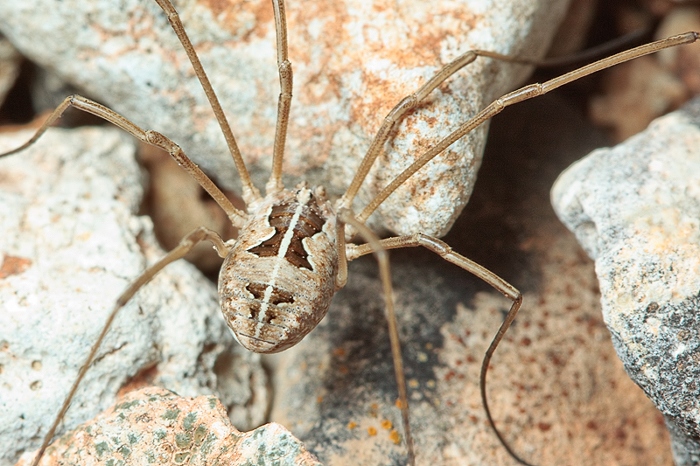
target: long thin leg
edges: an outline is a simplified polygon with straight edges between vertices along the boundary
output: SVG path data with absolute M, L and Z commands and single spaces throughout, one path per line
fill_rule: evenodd
M 415 466 L 415 457 L 409 419 L 409 410 L 407 393 L 399 335 L 394 304 L 394 296 L 387 251 L 382 245 L 382 241 L 367 227 L 362 223 L 356 220 L 349 209 L 341 208 L 338 212 L 339 223 L 351 225 L 367 241 L 368 253 L 374 253 L 378 262 L 384 297 L 393 361 L 401 408 L 406 447 L 408 451 L 408 461 L 411 466 Z M 345 258 L 345 250 L 339 253 Z
M 452 250 L 444 241 L 419 233 L 413 235 L 388 238 L 379 241 L 382 248 L 387 250 L 400 248 L 421 246 L 437 254 L 444 259 L 473 274 L 500 292 L 507 298 L 511 300 L 512 304 L 505 318 L 485 353 L 480 372 L 480 390 L 483 407 L 490 425 L 502 445 L 515 460 L 524 465 L 529 466 L 531 465 L 517 455 L 503 437 L 497 428 L 491 414 L 486 395 L 486 378 L 489 365 L 495 351 L 517 314 L 522 304 L 522 297 L 520 292 L 506 281 L 485 268 Z M 375 251 L 376 245 L 364 244 L 348 249 L 348 261 Z
M 287 30 L 284 0 L 273 0 L 273 5 L 275 20 L 278 70 L 281 90 L 278 99 L 278 108 L 275 138 L 273 150 L 273 159 L 271 176 L 266 188 L 267 193 L 280 191 L 283 187 L 281 179 L 285 145 L 293 88 L 293 76 L 291 63 L 288 59 Z
M 511 92 L 494 101 L 417 159 L 382 190 L 363 210 L 356 219 L 364 223 L 382 202 L 411 176 L 423 166 L 450 146 L 487 120 L 498 114 L 506 107 L 547 93 L 557 88 L 591 74 L 621 63 L 668 48 L 680 45 L 692 43 L 700 38 L 700 32 L 688 32 L 637 47 L 600 60 L 545 82 L 531 84 Z
M 243 188 L 242 194 L 244 201 L 248 204 L 261 197 L 259 192 L 252 182 L 229 124 L 217 96 L 187 34 L 176 10 L 169 0 L 155 0 L 165 13 L 171 26 L 185 50 L 215 115 L 224 136 L 242 182 Z
M 82 111 L 92 114 L 105 120 L 124 130 L 143 142 L 160 148 L 170 154 L 176 162 L 198 182 L 226 213 L 234 226 L 241 228 L 245 221 L 245 214 L 233 206 L 231 202 L 201 169 L 191 161 L 178 145 L 168 138 L 158 132 L 150 130 L 145 131 L 123 116 L 100 104 L 84 97 L 77 95 L 72 95 L 67 97 L 52 113 L 31 138 L 21 146 L 8 152 L 0 153 L 1 158 L 21 151 L 35 143 L 48 128 L 71 106 Z
M 182 239 L 179 245 L 154 264 L 148 268 L 135 280 L 129 286 L 119 297 L 107 319 L 99 336 L 93 345 L 72 386 L 50 428 L 44 437 L 43 441 L 32 463 L 33 466 L 37 466 L 52 439 L 59 424 L 67 411 L 76 392 L 89 367 L 93 361 L 118 312 L 134 295 L 140 288 L 146 284 L 161 270 L 169 264 L 185 256 L 195 245 L 204 240 L 212 241 L 217 252 L 221 257 L 225 257 L 230 249 L 217 233 L 205 227 L 199 227 Z
M 535 61 L 508 56 L 484 50 L 470 50 L 461 55 L 443 67 L 428 81 L 415 92 L 405 97 L 388 113 L 359 166 L 353 179 L 343 197 L 340 205 L 349 208 L 374 162 L 382 150 L 389 137 L 391 131 L 395 124 L 401 120 L 406 113 L 418 105 L 436 88 L 457 72 L 475 60 L 479 56 L 497 59 L 502 61 L 525 64 L 536 64 Z

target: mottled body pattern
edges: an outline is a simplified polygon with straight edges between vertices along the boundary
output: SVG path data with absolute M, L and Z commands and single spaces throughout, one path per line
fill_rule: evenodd
M 249 350 L 261 353 L 272 353 L 282 351 L 296 344 L 316 326 L 327 313 L 332 297 L 337 290 L 336 278 L 338 270 L 338 248 L 336 242 L 336 222 L 331 205 L 320 188 L 313 190 L 302 184 L 294 190 L 285 189 L 267 196 L 257 205 L 251 205 L 249 220 L 234 244 L 221 269 L 219 284 L 220 303 L 223 314 L 236 339 Z

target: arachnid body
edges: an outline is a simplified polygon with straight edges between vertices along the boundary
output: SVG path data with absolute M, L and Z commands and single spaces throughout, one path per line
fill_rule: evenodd
M 225 210 L 235 225 L 255 232 L 254 240 L 244 246 L 244 256 L 252 260 L 269 258 L 264 270 L 253 273 L 251 267 L 239 270 L 240 285 L 231 290 L 221 285 L 225 313 L 227 303 L 240 300 L 229 320 L 234 324 L 241 317 L 246 324 L 237 336 L 240 342 L 256 349 L 272 352 L 301 339 L 298 333 L 288 339 L 268 336 L 271 327 L 290 329 L 290 323 L 300 323 L 305 335 L 327 310 L 332 293 L 346 284 L 346 261 L 374 252 L 380 259 L 381 281 L 385 297 L 404 424 L 404 436 L 412 459 L 404 383 L 390 280 L 385 249 L 422 246 L 481 278 L 513 301 L 499 335 L 487 352 L 480 374 L 483 400 L 485 404 L 485 376 L 491 354 L 518 310 L 521 298 L 519 292 L 496 276 L 454 252 L 440 240 L 419 234 L 380 240 L 362 224 L 369 216 L 397 187 L 450 144 L 508 105 L 547 92 L 547 87 L 530 86 L 506 95 L 460 127 L 455 133 L 419 158 L 417 164 L 411 167 L 379 193 L 365 209 L 356 214 L 350 209 L 358 190 L 396 123 L 434 88 L 480 54 L 465 55 L 419 90 L 418 94 L 396 106 L 384 124 L 345 195 L 333 204 L 326 204 L 323 191 L 301 184 L 291 190 L 282 189 L 281 170 L 284 139 L 291 95 L 291 69 L 286 58 L 286 30 L 283 25 L 283 6 L 275 2 L 278 39 L 278 63 L 282 88 L 272 173 L 265 198 L 260 195 L 247 177 L 244 163 L 228 139 L 244 185 L 243 193 L 249 212 L 243 213 L 230 206 L 211 183 L 171 140 L 156 132 L 142 130 L 112 111 L 90 100 L 77 96 L 66 99 L 49 120 L 47 126 L 68 107 L 73 106 L 97 115 L 125 129 L 140 140 L 166 150 L 195 177 Z M 186 238 L 178 248 L 145 272 L 118 300 L 117 309 L 166 265 L 183 255 L 195 243 L 205 239 L 210 240 L 222 256 L 230 256 L 243 243 L 247 232 L 241 233 L 242 242 L 224 241 L 208 229 L 198 229 Z M 316 315 L 308 321 L 297 314 L 287 316 L 270 313 L 273 308 L 285 308 L 301 300 L 293 292 L 315 289 L 309 299 L 312 309 L 317 301 L 324 301 Z M 695 35 L 689 34 L 646 49 L 639 49 L 636 53 L 649 53 L 659 47 L 695 40 Z M 290 286 L 281 284 L 304 269 L 315 273 Z M 580 72 L 549 84 L 552 89 L 584 74 Z M 180 32 L 176 16 L 169 3 L 160 2 Z M 357 245 L 345 242 L 355 236 L 367 243 Z M 353 235 L 346 233 L 345 224 L 353 228 Z M 316 244 L 317 234 L 327 239 Z M 329 267 L 320 266 L 326 258 L 330 263 Z M 491 57 L 498 54 L 480 53 Z M 46 125 L 36 135 L 45 131 Z M 197 77 L 203 77 L 201 69 Z

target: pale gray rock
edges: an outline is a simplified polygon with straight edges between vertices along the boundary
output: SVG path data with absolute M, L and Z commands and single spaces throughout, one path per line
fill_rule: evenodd
M 334 198 L 346 189 L 385 114 L 403 97 L 412 92 L 442 66 L 469 49 L 478 48 L 535 59 L 542 57 L 569 2 L 560 0 L 492 0 L 369 2 L 362 0 L 332 1 L 288 1 L 290 59 L 295 73 L 295 89 L 285 164 L 288 186 L 302 177 L 314 184 L 324 184 Z M 128 0 L 122 2 L 27 0 L 20 2 L 0 2 L 0 28 L 29 58 L 59 74 L 63 79 L 147 129 L 155 129 L 176 140 L 192 158 L 227 186 L 235 186 L 237 178 L 221 134 L 190 66 L 165 17 L 154 1 Z M 242 151 L 258 186 L 263 186 L 269 173 L 278 88 L 271 5 L 246 1 L 216 2 L 181 0 L 176 6 L 228 115 Z M 412 160 L 500 94 L 515 87 L 529 71 L 527 67 L 480 58 L 439 90 L 398 128 L 386 154 L 376 163 L 360 193 L 356 208 L 363 206 Z M 388 199 L 371 223 L 398 233 L 422 232 L 443 236 L 469 199 L 481 158 L 486 132 L 486 124 L 431 163 Z
M 601 300 L 604 319 L 612 335 L 614 345 L 630 376 L 652 400 L 663 414 L 672 437 L 675 463 L 681 465 L 699 464 L 700 458 L 700 323 L 700 150 L 700 100 L 696 99 L 681 110 L 657 120 L 644 132 L 613 148 L 599 150 L 574 164 L 561 175 L 552 190 L 552 202 L 559 217 L 574 233 L 582 246 L 595 261 L 602 296 Z
M 164 254 L 153 238 L 151 220 L 137 215 L 145 179 L 134 158 L 135 144 L 117 129 L 50 130 L 38 143 L 25 151 L 0 159 L 0 400 L 0 465 L 12 464 L 22 452 L 38 447 L 119 294 L 148 266 Z M 256 357 L 235 345 L 220 315 L 215 287 L 192 266 L 181 261 L 170 265 L 123 307 L 80 388 L 58 433 L 91 418 L 114 402 L 116 393 L 134 377 L 161 385 L 185 396 L 218 393 L 231 411 L 232 420 L 242 429 L 261 424 L 267 409 L 266 378 Z M 1 135 L 0 153 L 27 142 L 32 131 Z

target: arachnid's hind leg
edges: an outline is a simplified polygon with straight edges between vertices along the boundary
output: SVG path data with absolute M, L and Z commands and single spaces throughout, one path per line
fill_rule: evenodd
M 447 261 L 452 263 L 476 276 L 494 288 L 512 301 L 509 311 L 485 353 L 481 367 L 480 376 L 480 390 L 483 407 L 490 425 L 501 443 L 511 456 L 520 463 L 526 465 L 530 464 L 516 454 L 497 429 L 491 414 L 486 395 L 486 378 L 489 364 L 496 349 L 515 318 L 522 303 L 522 296 L 518 290 L 495 274 L 478 264 L 455 252 L 444 242 L 438 239 L 420 233 L 415 235 L 396 237 L 380 240 L 379 245 L 386 250 L 421 246 L 437 254 Z M 377 245 L 364 244 L 352 249 L 352 253 L 347 255 L 349 260 L 359 257 L 375 250 Z

